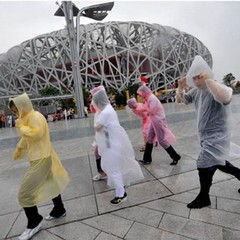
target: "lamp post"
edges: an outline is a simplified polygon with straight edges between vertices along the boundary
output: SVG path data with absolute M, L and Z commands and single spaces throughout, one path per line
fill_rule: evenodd
M 54 15 L 57 16 L 65 16 L 66 23 L 69 37 L 70 49 L 72 65 L 73 77 L 77 107 L 78 115 L 79 118 L 83 118 L 85 116 L 84 111 L 84 103 L 82 87 L 82 78 L 80 72 L 80 67 L 79 65 L 80 61 L 79 54 L 80 32 L 80 17 L 82 16 L 90 18 L 96 20 L 100 21 L 104 19 L 108 15 L 108 11 L 112 11 L 111 10 L 114 4 L 113 2 L 106 3 L 89 6 L 85 7 L 80 10 L 75 6 L 75 4 L 70 1 L 62 1 L 62 5 L 59 8 Z M 76 15 L 76 35 L 75 30 L 73 18 Z

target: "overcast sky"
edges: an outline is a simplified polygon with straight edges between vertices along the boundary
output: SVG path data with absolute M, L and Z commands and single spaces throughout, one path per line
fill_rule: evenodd
M 240 79 L 240 1 L 222 1 L 218 2 L 212 1 L 183 1 L 127 1 L 119 0 L 114 2 L 114 6 L 112 10 L 109 14 L 103 21 L 144 21 L 150 23 L 156 23 L 173 27 L 197 37 L 209 50 L 213 57 L 213 68 L 215 79 L 220 81 L 226 74 L 231 73 L 238 79 Z M 65 24 L 65 17 L 55 17 L 54 14 L 58 7 L 54 1 L 0 1 L 0 53 L 4 53 L 13 46 L 18 45 L 22 42 L 30 39 L 42 34 L 47 33 L 64 28 Z M 73 1 L 79 9 L 91 5 L 110 1 L 105 1 Z M 95 21 L 82 17 L 81 24 L 85 24 Z

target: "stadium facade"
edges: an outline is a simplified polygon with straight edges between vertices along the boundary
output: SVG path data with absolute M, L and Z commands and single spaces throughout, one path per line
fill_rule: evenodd
M 128 85 L 138 82 L 141 76 L 146 76 L 150 87 L 154 91 L 164 88 L 170 88 L 180 76 L 186 73 L 193 60 L 195 55 L 201 55 L 212 67 L 212 58 L 211 54 L 207 48 L 202 42 L 195 37 L 191 35 L 168 26 L 164 26 L 157 24 L 151 24 L 144 22 L 99 22 L 80 26 L 80 31 L 81 35 L 79 44 L 80 72 L 82 79 L 82 85 L 88 89 L 100 84 L 121 91 L 125 89 Z M 0 96 L 13 95 L 19 94 L 25 92 L 29 93 L 33 96 L 39 96 L 39 90 L 47 86 L 53 86 L 62 94 L 74 93 L 74 89 L 69 41 L 66 28 L 49 33 L 41 35 L 13 47 L 3 54 L 0 54 Z

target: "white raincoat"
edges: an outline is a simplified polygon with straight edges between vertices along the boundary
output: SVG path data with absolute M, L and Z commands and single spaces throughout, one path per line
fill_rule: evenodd
M 135 159 L 134 151 L 132 145 L 126 132 L 119 122 L 116 112 L 110 104 L 108 99 L 104 88 L 100 88 L 99 90 L 94 92 L 93 95 L 92 103 L 96 111 L 95 115 L 94 124 L 95 128 L 102 126 L 102 128 L 98 131 L 96 131 L 96 140 L 98 147 L 99 154 L 101 155 L 101 166 L 104 171 L 108 176 L 108 184 L 110 187 L 117 188 L 114 179 L 118 179 L 124 186 L 140 180 L 144 178 L 139 163 Z

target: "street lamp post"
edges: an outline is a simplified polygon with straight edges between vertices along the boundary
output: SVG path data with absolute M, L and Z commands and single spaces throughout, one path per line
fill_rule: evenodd
M 113 2 L 106 3 L 89 6 L 85 7 L 80 10 L 70 1 L 62 1 L 62 5 L 59 8 L 54 15 L 57 16 L 65 16 L 69 38 L 71 57 L 72 65 L 73 77 L 77 107 L 78 115 L 79 118 L 83 118 L 85 116 L 84 111 L 84 103 L 82 87 L 82 78 L 80 72 L 80 65 L 79 67 L 80 60 L 79 56 L 80 30 L 80 17 L 82 16 L 90 18 L 96 20 L 100 21 L 104 19 L 108 15 L 108 11 L 112 11 L 111 10 L 114 4 Z M 76 15 L 76 35 L 75 30 L 73 18 Z

